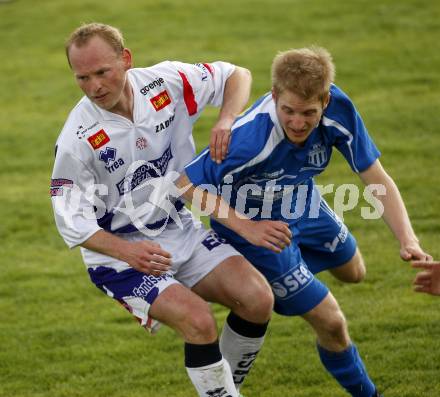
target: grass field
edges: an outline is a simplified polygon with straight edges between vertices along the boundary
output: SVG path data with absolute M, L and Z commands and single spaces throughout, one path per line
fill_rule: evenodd
M 187 62 L 226 60 L 252 69 L 254 80 L 252 100 L 268 90 L 270 61 L 277 51 L 311 44 L 326 46 L 333 54 L 337 67 L 337 83 L 353 98 L 383 156 L 381 161 L 399 185 L 423 248 L 440 258 L 440 110 L 440 3 L 432 0 L 320 0 L 186 1 L 116 0 L 110 1 L 0 0 L 0 151 L 2 155 L 0 177 L 0 397 L 187 397 L 196 395 L 184 371 L 182 341 L 168 328 L 151 338 L 117 304 L 110 301 L 89 282 L 78 251 L 69 251 L 54 227 L 48 193 L 54 142 L 70 109 L 80 97 L 63 55 L 63 40 L 80 23 L 96 20 L 116 25 L 125 32 L 127 46 L 133 50 L 137 67 L 175 58 Z M 331 288 L 348 318 L 352 338 L 356 341 L 370 373 L 387 397 L 440 397 L 440 299 L 413 294 L 410 284 L 415 272 L 399 259 L 397 244 L 382 221 L 363 221 L 359 207 L 344 216 L 359 244 L 368 265 L 368 279 L 359 285 L 344 285 L 325 275 L 320 276 Z M 299 319 L 273 317 L 266 343 L 242 391 L 248 397 L 336 397 L 345 395 L 321 367 L 308 326 Z M 318 180 L 321 184 L 358 182 L 340 156 L 335 156 L 329 170 Z M 206 143 L 217 111 L 209 109 L 198 123 L 195 133 L 199 151 Z M 213 306 L 220 325 L 226 314 L 221 307 Z

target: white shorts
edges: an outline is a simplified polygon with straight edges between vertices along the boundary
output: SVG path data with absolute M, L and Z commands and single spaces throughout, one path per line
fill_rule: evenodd
M 160 235 L 152 239 L 139 232 L 119 236 L 130 241 L 150 240 L 160 244 L 161 248 L 170 253 L 172 257 L 172 268 L 168 273 L 157 277 L 136 271 L 126 263 L 111 257 L 96 252 L 81 248 L 82 255 L 92 281 L 109 296 L 117 300 L 138 319 L 143 326 L 152 331 L 156 324 L 152 322 L 148 315 L 149 308 L 156 298 L 169 286 L 175 283 L 180 283 L 189 288 L 192 287 L 226 259 L 232 256 L 242 256 L 237 251 L 222 239 L 212 230 L 206 230 L 200 222 L 195 222 L 190 212 L 184 210 L 181 218 L 183 225 L 183 230 L 175 224 L 168 225 Z

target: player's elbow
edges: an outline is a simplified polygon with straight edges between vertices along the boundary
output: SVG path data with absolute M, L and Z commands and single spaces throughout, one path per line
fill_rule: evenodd
M 246 84 L 249 86 L 249 90 L 250 89 L 252 81 L 252 74 L 250 70 L 246 68 L 239 66 L 235 66 L 235 69 L 233 75 L 239 79 L 242 83 L 242 84 Z

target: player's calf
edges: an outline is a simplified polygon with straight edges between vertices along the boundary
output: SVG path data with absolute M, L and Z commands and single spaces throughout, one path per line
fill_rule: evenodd
M 317 334 L 318 338 L 317 347 L 321 361 L 325 368 L 346 391 L 353 397 L 375 397 L 376 387 L 369 377 L 363 362 L 355 345 L 350 340 L 345 318 L 334 297 L 329 293 L 325 299 L 317 306 L 303 316 L 312 326 Z
M 241 256 L 234 256 L 226 259 L 192 289 L 207 301 L 217 302 L 231 309 L 224 326 L 221 337 L 220 346 L 222 354 L 230 365 L 236 387 L 240 387 L 251 368 L 264 341 L 264 337 L 272 311 L 274 299 L 269 285 L 264 277 Z
M 180 333 L 185 341 L 185 366 L 188 374 L 199 396 L 216 395 L 221 395 L 225 397 L 236 397 L 237 393 L 229 365 L 220 352 L 216 323 L 209 306 L 204 300 L 182 285 L 176 284 L 168 287 L 157 297 L 151 306 L 149 314 L 154 318 L 166 324 Z
M 321 361 L 325 368 L 352 397 L 374 397 L 378 396 L 376 387 L 370 378 L 363 362 L 355 345 L 351 343 L 348 348 L 342 351 L 337 352 L 329 351 L 317 345 L 318 350 Z
M 238 396 L 233 380 L 230 367 L 228 363 L 222 356 L 220 352 L 218 342 L 202 345 L 185 343 L 185 365 L 188 374 L 200 397 L 201 396 L 211 396 L 234 397 Z
M 268 322 L 262 324 L 252 323 L 243 319 L 231 312 L 228 316 L 224 325 L 220 340 L 220 346 L 222 354 L 230 364 L 233 377 L 237 390 L 239 389 L 251 369 L 256 358 L 263 344 L 267 328 Z

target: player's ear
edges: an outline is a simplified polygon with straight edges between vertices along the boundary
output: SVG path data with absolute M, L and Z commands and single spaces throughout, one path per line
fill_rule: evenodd
M 122 52 L 122 58 L 124 65 L 125 69 L 128 70 L 132 68 L 132 56 L 131 52 L 128 48 L 124 48 Z
M 326 109 L 327 105 L 328 106 L 330 99 L 330 93 L 328 92 L 323 99 L 323 109 Z
M 278 98 L 277 94 L 274 88 L 272 87 L 271 91 L 272 97 L 272 98 L 276 104 Z

